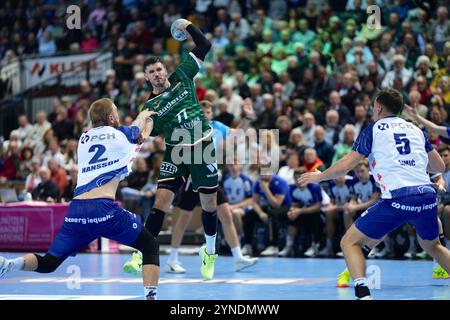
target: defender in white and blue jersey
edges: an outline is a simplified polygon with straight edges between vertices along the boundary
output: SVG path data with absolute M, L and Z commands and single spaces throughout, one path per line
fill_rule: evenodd
M 415 126 L 398 117 L 403 108 L 403 100 L 401 94 L 392 88 L 381 91 L 374 100 L 373 115 L 374 124 L 366 128 L 358 137 L 351 152 L 331 167 L 323 172 L 306 173 L 300 177 L 299 182 L 303 184 L 333 179 L 346 173 L 353 168 L 364 158 L 368 156 L 371 171 L 381 188 L 381 199 L 361 215 L 346 233 L 341 242 L 341 246 L 352 278 L 355 284 L 355 294 L 358 299 L 371 299 L 365 272 L 365 261 L 361 249 L 366 246 L 372 247 L 380 241 L 386 234 L 407 222 L 411 223 L 415 228 L 419 237 L 419 242 L 426 252 L 436 259 L 446 271 L 450 271 L 450 251 L 440 244 L 438 237 L 437 204 L 436 193 L 430 181 L 427 171 L 436 172 L 441 172 L 445 171 L 445 166 L 437 151 L 433 149 L 425 133 Z
M 75 255 L 80 250 L 99 237 L 109 238 L 133 247 L 142 252 L 143 258 L 143 278 L 145 299 L 155 301 L 159 276 L 159 247 L 157 239 L 143 226 L 140 217 L 119 207 L 115 201 L 115 196 L 119 182 L 130 173 L 132 163 L 140 149 L 140 145 L 151 132 L 153 128 L 153 121 L 150 117 L 154 112 L 146 110 L 140 113 L 131 126 L 119 126 L 119 117 L 117 108 L 110 99 L 99 99 L 90 106 L 89 114 L 93 128 L 81 135 L 78 146 L 78 183 L 74 193 L 74 197 L 69 206 L 68 212 L 58 233 L 46 255 L 28 254 L 21 258 L 10 260 L 0 257 L 0 276 L 14 269 L 44 273 L 53 272 L 68 256 Z

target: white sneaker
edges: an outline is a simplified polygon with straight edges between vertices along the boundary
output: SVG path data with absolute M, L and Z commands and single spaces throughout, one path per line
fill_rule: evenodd
M 406 252 L 403 256 L 403 257 L 408 259 L 412 259 L 416 257 L 416 252 L 410 251 Z
M 325 248 L 318 252 L 318 256 L 323 257 L 331 257 L 333 254 L 332 250 L 329 250 L 329 249 L 325 247 Z
M 262 251 L 260 255 L 263 256 L 277 256 L 279 252 L 279 251 L 278 247 L 273 246 L 269 246 L 263 251 Z
M 252 256 L 253 254 L 252 246 L 249 244 L 245 244 L 242 249 L 241 251 L 243 256 Z
M 340 250 L 337 254 L 336 252 L 336 256 L 340 257 L 344 257 L 344 253 L 341 251 Z
M 258 262 L 259 259 L 258 258 L 254 258 L 243 256 L 242 258 L 234 262 L 235 270 L 237 272 L 238 272 L 246 268 L 250 267 L 254 265 Z
M 166 272 L 168 273 L 181 274 L 186 273 L 186 269 L 184 269 L 179 261 L 167 261 L 166 268 Z
M 377 259 L 378 258 L 381 259 L 387 257 L 389 253 L 388 249 L 385 247 L 375 255 Z
M 310 248 L 305 251 L 304 255 L 308 257 L 313 257 L 317 256 L 318 252 L 318 245 L 314 243 L 313 243 Z
M 5 257 L 0 256 L 0 278 L 1 278 L 7 273 L 11 271 L 13 264 L 13 262 L 8 259 L 4 258 Z
M 356 298 L 356 300 L 373 300 L 372 296 L 368 295 L 370 296 L 366 296 L 361 298 Z
M 289 247 L 287 246 L 282 250 L 278 253 L 279 258 L 280 257 L 285 257 L 292 256 L 293 254 L 293 247 Z
M 376 248 L 378 247 L 376 247 L 372 249 L 369 253 L 367 257 L 369 259 L 371 259 L 376 258 L 376 257 L 379 252 L 380 251 Z

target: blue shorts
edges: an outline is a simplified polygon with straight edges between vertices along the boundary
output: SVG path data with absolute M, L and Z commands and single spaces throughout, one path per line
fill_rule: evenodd
M 91 242 L 99 237 L 103 237 L 111 239 L 127 245 L 133 244 L 137 239 L 142 227 L 141 217 L 122 208 L 112 200 L 103 198 L 81 200 L 77 199 L 72 200 L 69 206 L 68 212 L 62 225 L 48 252 L 51 255 L 61 258 L 65 258 L 71 255 L 75 255 L 77 251 L 85 247 Z
M 382 199 L 364 212 L 361 215 L 355 222 L 355 226 L 368 237 L 375 239 L 380 239 L 389 232 L 406 223 L 409 223 L 414 226 L 418 235 L 425 240 L 433 240 L 437 238 L 439 233 L 438 229 L 437 204 L 436 193 L 423 193 L 425 194 L 411 195 L 400 198 L 390 199 Z

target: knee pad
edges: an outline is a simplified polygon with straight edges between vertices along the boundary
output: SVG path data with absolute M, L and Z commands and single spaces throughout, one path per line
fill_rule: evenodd
M 36 270 L 35 271 L 39 273 L 50 273 L 56 270 L 59 265 L 66 259 L 56 257 L 47 253 L 43 256 L 42 256 L 35 254 L 36 257 L 38 261 L 38 266 Z
M 159 266 L 160 265 L 159 258 L 159 243 L 158 239 L 151 234 L 147 229 L 143 227 L 136 241 L 132 246 L 138 250 L 142 253 L 142 260 L 143 265 L 151 264 Z

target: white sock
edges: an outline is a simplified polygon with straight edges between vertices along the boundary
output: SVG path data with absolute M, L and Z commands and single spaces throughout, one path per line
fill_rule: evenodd
M 235 246 L 237 247 L 231 248 L 231 251 L 234 259 L 234 261 L 237 261 L 243 258 L 241 251 L 241 248 L 239 246 Z
M 368 281 L 366 277 L 361 277 L 363 278 L 358 278 L 354 280 L 354 285 L 357 286 L 364 286 L 368 287 Z
M 171 261 L 178 261 L 178 248 L 172 247 L 170 250 L 170 255 L 168 260 Z
M 24 268 L 25 261 L 23 257 L 19 257 L 19 258 L 9 260 L 13 262 L 13 265 L 12 270 L 23 270 Z
M 333 251 L 333 244 L 332 239 L 326 239 L 326 247 L 328 251 Z
M 415 241 L 415 236 L 409 236 L 410 245 L 409 246 L 409 250 L 407 251 L 415 253 L 417 252 L 417 249 Z
M 144 296 L 145 300 L 157 300 L 157 287 L 155 286 L 144 286 Z
M 286 237 L 286 247 L 291 248 L 293 247 L 294 241 L 294 236 L 288 235 Z
M 217 234 L 212 235 L 214 236 L 206 235 L 205 233 L 206 245 L 206 252 L 209 254 L 215 254 L 216 236 Z

